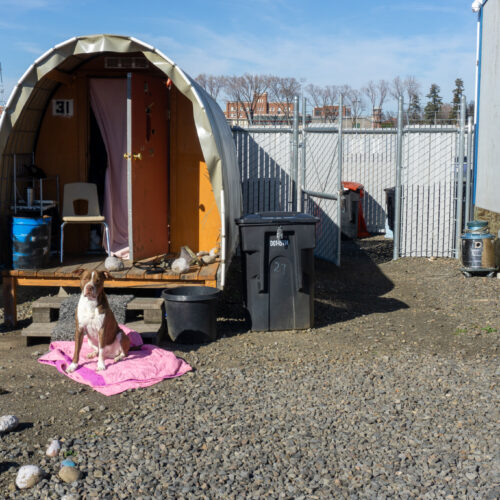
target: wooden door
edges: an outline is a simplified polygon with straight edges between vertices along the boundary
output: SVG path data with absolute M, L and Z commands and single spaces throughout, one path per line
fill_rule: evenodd
M 169 252 L 168 217 L 168 117 L 168 91 L 164 79 L 141 73 L 128 73 L 127 127 L 128 131 L 128 162 L 127 174 L 128 184 L 129 236 L 130 258 L 135 261 Z

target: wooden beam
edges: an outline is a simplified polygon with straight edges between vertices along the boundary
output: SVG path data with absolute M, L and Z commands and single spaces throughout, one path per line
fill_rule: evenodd
M 59 70 L 55 69 L 46 74 L 45 76 L 50 79 L 66 85 L 70 85 L 74 80 L 74 76 L 63 72 Z
M 16 295 L 17 277 L 3 276 L 3 286 L 2 284 L 3 291 L 4 313 L 4 321 L 6 325 L 15 328 L 17 325 L 17 299 Z
M 121 279 L 123 280 L 105 280 L 105 288 L 165 288 L 175 286 L 183 286 L 188 284 L 204 286 L 207 280 L 199 281 L 201 280 L 178 280 L 175 282 L 169 281 L 142 279 L 144 280 Z M 21 277 L 16 279 L 17 285 L 20 286 L 47 286 L 54 287 L 61 286 L 80 287 L 80 278 L 39 278 Z M 5 282 L 6 278 L 4 278 L 4 288 L 5 286 Z

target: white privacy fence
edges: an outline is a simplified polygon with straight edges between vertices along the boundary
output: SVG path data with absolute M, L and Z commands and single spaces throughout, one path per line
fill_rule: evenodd
M 301 210 L 318 216 L 316 255 L 336 263 L 340 263 L 339 238 L 343 205 L 335 199 L 339 192 L 341 180 L 361 183 L 364 187 L 363 212 L 368 231 L 373 234 L 386 232 L 390 224 L 394 230 L 395 249 L 394 257 L 457 257 L 457 245 L 462 228 L 470 213 L 470 198 L 472 165 L 466 160 L 473 157 L 471 125 L 466 131 L 464 118 L 465 108 L 463 103 L 462 118 L 459 127 L 403 126 L 400 119 L 399 129 L 343 129 L 339 126 L 305 124 L 284 128 L 234 128 L 233 132 L 237 148 L 242 181 L 244 212 Z M 397 213 L 389 221 L 387 201 L 388 195 Z

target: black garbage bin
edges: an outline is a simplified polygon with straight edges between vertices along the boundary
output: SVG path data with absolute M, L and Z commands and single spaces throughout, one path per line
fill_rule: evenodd
M 248 215 L 235 221 L 239 225 L 244 283 L 243 291 L 245 306 L 250 316 L 253 330 L 257 331 L 276 330 L 306 329 L 313 326 L 314 318 L 314 267 L 315 225 L 318 219 L 310 215 L 292 212 L 265 212 Z
M 216 313 L 217 301 L 220 294 L 220 290 L 216 288 L 204 286 L 182 286 L 163 290 L 161 296 L 164 300 L 168 334 L 172 341 L 175 341 L 182 336 L 182 340 L 188 342 L 195 342 L 209 339 L 213 340 L 217 338 L 216 321 Z

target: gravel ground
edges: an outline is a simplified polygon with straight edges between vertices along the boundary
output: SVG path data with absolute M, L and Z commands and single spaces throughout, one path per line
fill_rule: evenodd
M 493 278 L 463 278 L 456 260 L 391 259 L 391 249 L 383 238 L 370 238 L 357 243 L 345 242 L 342 269 L 317 260 L 315 328 L 305 331 L 252 333 L 240 304 L 238 265 L 232 267 L 231 280 L 219 308 L 218 326 L 221 337 L 216 342 L 190 345 L 165 344 L 195 368 L 190 374 L 146 388 L 107 398 L 60 376 L 53 368 L 36 363 L 36 358 L 47 349 L 47 344 L 25 347 L 17 331 L 0 334 L 0 414 L 16 414 L 22 422 L 18 430 L 0 437 L 0 496 L 7 498 L 59 498 L 70 493 L 75 498 L 305 498 L 500 498 L 498 355 L 500 325 L 498 315 L 500 280 Z M 29 491 L 16 490 L 14 482 L 18 468 L 26 463 L 40 465 L 47 477 Z M 64 456 L 72 458 L 84 477 L 71 485 L 61 482 L 56 475 Z M 56 437 L 63 445 L 59 458 L 45 457 L 47 444 Z M 29 317 L 29 291 L 20 301 L 22 314 Z

